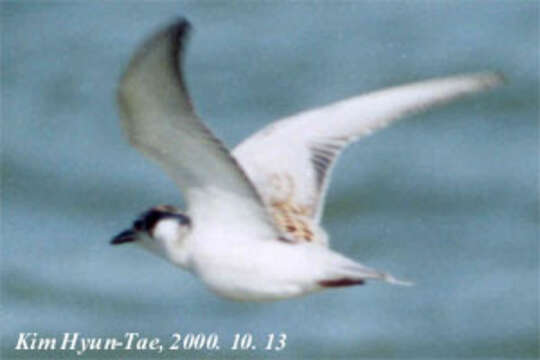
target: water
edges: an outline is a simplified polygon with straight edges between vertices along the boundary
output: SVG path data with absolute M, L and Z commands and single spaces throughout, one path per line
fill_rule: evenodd
M 167 345 L 173 332 L 218 332 L 223 350 L 208 353 L 96 352 L 84 354 L 88 358 L 213 357 L 274 358 L 465 357 L 538 357 L 538 3 L 522 1 L 430 2 L 356 2 L 235 2 L 231 5 L 218 2 L 138 2 L 89 4 L 80 2 L 2 2 L 2 346 L 3 358 L 74 358 L 73 352 L 14 352 L 18 332 L 38 332 L 46 337 L 74 331 L 86 336 L 121 336 L 127 331 L 138 331 L 147 336 L 160 336 Z M 489 69 L 501 70 L 510 81 L 504 88 L 408 119 L 348 149 L 336 167 L 323 222 L 331 235 L 333 247 L 367 264 L 416 282 L 416 287 L 402 288 L 381 284 L 338 290 L 282 302 L 258 304 L 229 302 L 213 296 L 193 277 L 134 247 L 110 248 L 108 239 L 127 226 L 140 211 L 159 203 L 183 204 L 171 180 L 129 146 L 120 128 L 114 102 L 115 83 L 136 45 L 153 30 L 180 15 L 189 17 L 195 28 L 187 59 L 187 80 L 198 112 L 227 144 L 231 146 L 276 118 L 384 86 L 436 76 Z M 230 352 L 234 334 L 249 332 L 261 348 L 268 333 L 287 333 L 287 347 L 280 352 Z

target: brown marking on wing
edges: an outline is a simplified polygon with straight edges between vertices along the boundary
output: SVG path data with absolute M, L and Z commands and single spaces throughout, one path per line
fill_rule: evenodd
M 294 238 L 300 241 L 305 241 L 312 242 L 314 237 L 307 215 L 310 211 L 303 207 L 291 203 L 287 201 L 275 201 L 270 204 L 273 217 L 278 226 L 284 231 L 290 234 Z
M 274 196 L 270 198 L 269 205 L 272 214 L 276 223 L 280 229 L 291 236 L 293 240 L 300 242 L 311 242 L 315 240 L 310 219 L 313 213 L 312 207 L 295 203 L 293 199 L 294 195 L 295 185 L 291 176 L 286 174 L 273 174 L 271 177 L 271 185 L 274 189 Z

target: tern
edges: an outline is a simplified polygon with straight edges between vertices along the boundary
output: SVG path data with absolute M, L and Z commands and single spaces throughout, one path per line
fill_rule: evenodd
M 327 234 L 320 224 L 331 171 L 341 151 L 349 144 L 401 118 L 499 85 L 503 76 L 494 72 L 482 72 L 445 77 L 392 87 L 358 96 L 291 116 L 270 124 L 241 143 L 231 153 L 196 115 L 182 74 L 182 64 L 191 24 L 182 17 L 149 38 L 135 53 L 120 81 L 118 92 L 118 101 L 123 127 L 132 145 L 160 165 L 182 190 L 187 206 L 187 212 L 169 205 L 156 206 L 143 213 L 130 228 L 111 239 L 112 244 L 136 243 L 197 276 L 213 292 L 228 299 L 250 301 L 278 300 L 316 292 L 324 289 L 364 284 L 367 280 L 380 280 L 393 284 L 409 285 L 387 273 L 370 268 L 330 249 Z

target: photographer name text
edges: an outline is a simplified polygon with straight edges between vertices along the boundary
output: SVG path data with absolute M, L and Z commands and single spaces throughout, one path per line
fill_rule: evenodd
M 88 337 L 76 332 L 66 332 L 59 336 L 42 336 L 36 332 L 20 332 L 18 336 L 14 349 L 18 351 L 52 351 L 56 350 L 73 352 L 78 355 L 82 355 L 88 352 L 103 351 L 148 351 L 160 353 L 167 351 L 218 351 L 222 350 L 241 351 L 282 351 L 287 345 L 287 335 L 283 333 L 271 333 L 258 337 L 248 332 L 244 333 L 235 333 L 232 337 L 228 336 L 223 339 L 216 333 L 188 333 L 184 334 L 178 333 L 173 333 L 166 338 L 146 336 L 138 332 L 125 332 L 121 337 Z

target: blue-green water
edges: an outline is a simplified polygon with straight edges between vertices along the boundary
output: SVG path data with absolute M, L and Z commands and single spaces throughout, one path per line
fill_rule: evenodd
M 260 2 L 110 2 L 90 3 L 2 2 L 2 76 L 2 358 L 75 358 L 73 351 L 38 352 L 14 350 L 19 332 L 38 332 L 44 336 L 59 336 L 65 332 L 78 332 L 87 337 L 121 336 L 127 331 L 138 331 L 147 336 L 158 336 L 168 345 L 171 332 L 218 332 L 222 349 L 214 352 L 87 352 L 82 358 L 170 357 L 331 358 L 538 357 L 538 40 L 538 1 Z M 416 282 L 412 289 L 378 284 L 332 291 L 287 301 L 260 304 L 228 302 L 209 293 L 196 279 L 136 247 L 109 247 L 108 239 L 127 226 L 140 211 L 159 203 L 182 204 L 178 191 L 160 170 L 128 146 L 120 128 L 114 102 L 115 84 L 136 45 L 151 32 L 179 15 L 189 17 L 195 28 L 187 59 L 187 81 L 199 113 L 230 147 L 274 119 L 380 87 L 436 76 L 490 69 L 502 71 L 510 81 L 504 88 L 408 119 L 348 149 L 336 168 L 323 222 L 331 235 L 333 247 L 366 264 Z M 252 333 L 260 349 L 243 352 L 228 351 L 235 333 Z M 287 333 L 287 347 L 278 353 L 260 350 L 268 333 Z

